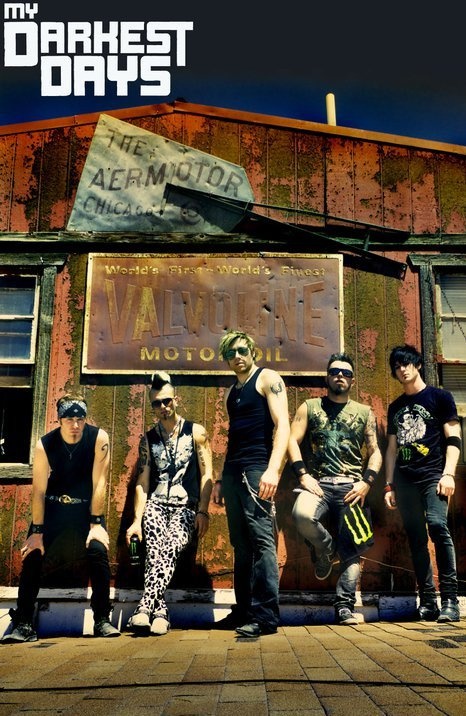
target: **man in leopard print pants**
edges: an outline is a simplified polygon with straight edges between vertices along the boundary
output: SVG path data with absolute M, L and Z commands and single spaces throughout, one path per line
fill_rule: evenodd
M 146 546 L 143 595 L 127 627 L 139 634 L 163 635 L 170 629 L 169 617 L 164 595 L 173 575 L 179 555 L 191 540 L 196 530 L 200 539 L 207 533 L 209 522 L 208 508 L 212 486 L 212 456 L 208 437 L 203 426 L 183 419 L 177 412 L 178 401 L 169 375 L 165 373 L 155 373 L 150 390 L 150 399 L 157 423 L 140 439 L 139 460 L 134 502 L 134 519 L 126 534 L 128 544 L 134 534 L 141 540 L 144 534 Z

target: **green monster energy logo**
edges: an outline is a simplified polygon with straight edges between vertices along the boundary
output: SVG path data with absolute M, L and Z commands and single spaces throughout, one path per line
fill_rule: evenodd
M 350 509 L 352 514 L 352 522 L 346 513 L 344 517 L 346 524 L 352 535 L 355 544 L 358 545 L 368 541 L 373 536 L 373 532 L 369 523 L 360 505 L 356 503 L 355 507 L 350 505 Z

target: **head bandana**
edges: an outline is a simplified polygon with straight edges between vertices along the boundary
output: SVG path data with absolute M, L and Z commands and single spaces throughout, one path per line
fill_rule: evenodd
M 87 409 L 86 405 L 83 401 L 77 400 L 68 400 L 63 402 L 59 405 L 58 412 L 58 418 L 85 418 L 87 414 Z

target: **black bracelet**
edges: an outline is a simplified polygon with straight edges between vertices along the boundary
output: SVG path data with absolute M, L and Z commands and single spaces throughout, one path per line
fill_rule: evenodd
M 36 524 L 32 523 L 31 526 L 31 534 L 43 534 L 43 524 Z
M 90 515 L 90 524 L 96 524 L 98 525 L 103 523 L 104 519 L 104 515 Z
M 222 479 L 217 479 L 216 481 L 215 479 L 215 484 L 220 484 L 222 483 Z
M 374 483 L 376 479 L 378 474 L 377 472 L 373 470 L 368 468 L 369 469 L 366 469 L 362 478 L 362 482 L 363 481 L 371 487 Z
M 210 516 L 208 512 L 200 510 L 198 510 L 196 514 L 205 516 L 208 519 L 210 519 Z
M 301 460 L 297 461 L 296 461 L 291 464 L 292 469 L 296 477 L 300 477 L 308 473 L 308 471 L 306 467 L 304 462 Z

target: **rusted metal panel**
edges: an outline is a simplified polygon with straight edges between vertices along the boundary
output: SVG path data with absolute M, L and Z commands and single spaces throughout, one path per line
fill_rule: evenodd
M 297 212 L 295 219 L 301 225 L 321 228 L 325 226 L 325 220 L 323 216 L 325 212 L 325 145 L 322 137 L 305 134 L 298 134 L 296 138 L 296 150 L 297 154 L 296 163 L 296 209 L 312 212 L 308 215 Z
M 438 195 L 438 188 L 436 184 L 436 177 L 438 157 L 425 153 L 412 151 L 410 166 L 411 182 L 412 210 L 413 214 L 413 232 L 416 234 L 431 233 L 435 233 L 440 222 L 439 216 L 440 198 Z
M 239 161 L 244 168 L 248 176 L 253 190 L 255 202 L 260 204 L 267 203 L 267 167 L 265 159 L 267 154 L 267 129 L 264 127 L 252 127 L 246 125 L 241 127 L 241 137 L 240 156 Z M 255 207 L 258 212 L 267 214 L 267 210 L 263 209 L 259 207 Z
M 440 206 L 441 230 L 446 233 L 465 233 L 466 219 L 466 164 L 462 159 L 455 157 L 442 157 L 442 161 L 439 164 L 438 171 L 439 193 L 441 204 Z
M 38 210 L 38 204 L 41 168 L 40 155 L 42 148 L 43 135 L 39 132 L 30 134 L 18 135 L 16 144 L 11 203 L 10 225 L 12 231 L 33 231 L 37 230 Z
M 354 169 L 355 199 L 354 214 L 356 219 L 362 222 L 366 222 L 370 225 L 382 225 L 383 212 L 382 211 L 382 188 L 378 179 L 380 176 L 380 154 L 378 145 L 359 142 L 354 142 Z
M 353 143 L 348 141 L 337 139 L 333 139 L 328 142 L 326 173 L 326 197 L 327 213 L 333 217 L 339 217 L 349 220 L 354 219 L 354 176 Z M 349 226 L 347 222 L 343 224 L 333 219 L 327 222 L 332 225 L 340 225 Z
M 409 163 L 409 151 L 401 148 L 382 147 L 381 180 L 383 191 L 383 226 L 412 231 L 412 208 L 411 203 Z
M 67 199 L 69 191 L 68 182 L 69 178 L 70 132 L 69 128 L 51 130 L 44 133 L 44 142 L 41 160 L 39 210 L 38 231 L 59 230 L 66 225 L 67 213 Z
M 0 230 L 7 231 L 10 229 L 10 212 L 12 196 L 11 189 L 14 161 L 16 142 L 16 137 L 14 136 L 0 137 Z
M 267 152 L 267 203 L 272 206 L 287 207 L 292 208 L 296 206 L 296 150 L 294 133 L 280 130 L 270 129 L 268 133 Z M 273 219 L 283 219 L 283 212 L 270 208 L 268 215 Z

